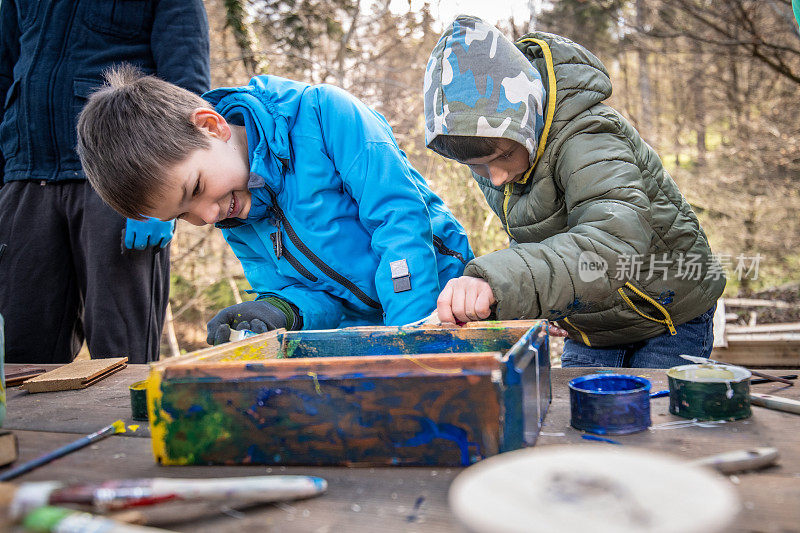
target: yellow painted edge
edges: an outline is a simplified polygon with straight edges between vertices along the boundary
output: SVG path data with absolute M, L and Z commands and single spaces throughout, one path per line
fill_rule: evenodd
M 187 461 L 174 461 L 169 458 L 166 449 L 166 421 L 170 419 L 168 413 L 162 409 L 156 410 L 156 405 L 161 405 L 162 394 L 161 383 L 161 370 L 151 367 L 150 373 L 146 382 L 147 406 L 149 423 L 154 459 L 159 463 L 165 465 L 176 465 L 187 464 Z M 160 424 L 155 423 L 158 420 L 162 420 Z

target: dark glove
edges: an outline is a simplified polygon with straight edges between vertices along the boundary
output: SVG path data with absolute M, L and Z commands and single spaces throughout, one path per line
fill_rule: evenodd
M 302 325 L 297 309 L 292 305 L 278 298 L 270 297 L 264 300 L 248 301 L 225 308 L 207 323 L 207 342 L 210 346 L 230 341 L 231 329 L 242 330 L 249 330 L 255 333 L 262 333 L 279 328 L 294 329 L 300 329 Z
M 124 246 L 128 249 L 133 249 L 142 250 L 150 246 L 164 248 L 172 239 L 175 226 L 175 220 L 163 221 L 149 217 L 142 220 L 127 219 L 124 235 Z

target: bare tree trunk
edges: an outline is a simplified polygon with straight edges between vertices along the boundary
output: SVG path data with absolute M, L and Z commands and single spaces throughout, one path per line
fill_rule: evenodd
M 235 303 L 238 304 L 242 303 L 242 298 L 237 286 L 233 278 L 228 275 L 227 280 L 232 291 Z
M 354 13 L 349 27 L 342 37 L 337 54 L 337 83 L 339 87 L 345 88 L 345 79 L 346 67 L 345 62 L 347 49 L 350 41 L 357 27 L 360 13 L 360 3 L 356 3 L 355 11 Z
M 639 36 L 637 46 L 638 70 L 638 82 L 640 95 L 641 109 L 639 115 L 639 131 L 642 137 L 649 143 L 653 144 L 652 133 L 652 110 L 650 81 L 648 69 L 648 58 L 649 54 L 644 43 L 642 36 Z M 636 0 L 636 24 L 638 28 L 644 28 L 646 23 L 646 12 L 644 0 Z
M 691 82 L 692 90 L 694 97 L 694 111 L 697 147 L 697 161 L 698 165 L 705 165 L 707 149 L 706 144 L 706 113 L 705 86 L 704 82 L 706 74 L 704 66 L 704 61 L 702 45 L 698 43 L 697 48 L 697 52 L 694 57 L 693 74 Z
M 170 356 L 175 357 L 180 355 L 180 349 L 174 326 L 172 310 L 171 309 L 171 304 L 168 303 L 165 319 L 166 325 L 166 333 L 170 351 Z

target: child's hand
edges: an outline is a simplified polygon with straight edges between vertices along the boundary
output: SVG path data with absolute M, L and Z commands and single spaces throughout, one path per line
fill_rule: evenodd
M 550 336 L 559 337 L 568 337 L 568 332 L 560 327 L 556 322 L 550 322 L 547 327 L 547 331 Z
M 264 301 L 248 301 L 225 308 L 207 323 L 207 344 L 215 345 L 230 341 L 231 329 L 246 329 L 258 333 L 263 333 L 274 329 L 285 328 L 287 324 L 287 318 L 284 312 L 273 305 Z
M 439 319 L 444 323 L 463 323 L 487 318 L 491 313 L 491 308 L 496 302 L 492 289 L 486 281 L 480 278 L 464 276 L 449 280 L 437 300 L 437 311 Z

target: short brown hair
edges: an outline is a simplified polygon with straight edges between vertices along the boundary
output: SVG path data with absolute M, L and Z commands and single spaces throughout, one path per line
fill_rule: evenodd
M 498 145 L 498 139 L 494 138 L 477 136 L 463 136 L 440 134 L 433 138 L 433 140 L 428 144 L 428 148 L 447 158 L 461 162 L 471 159 L 486 157 L 494 153 Z
M 166 170 L 184 160 L 196 149 L 204 149 L 210 146 L 208 139 L 192 122 L 192 114 L 196 108 L 212 108 L 210 104 L 196 94 L 153 76 L 145 75 L 129 63 L 110 68 L 104 74 L 105 84 L 91 95 L 80 115 L 77 126 L 78 136 L 77 151 L 88 180 L 103 200 L 119 213 L 129 218 L 141 219 L 143 212 L 155 208 L 164 186 Z

